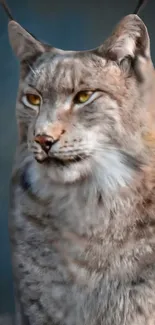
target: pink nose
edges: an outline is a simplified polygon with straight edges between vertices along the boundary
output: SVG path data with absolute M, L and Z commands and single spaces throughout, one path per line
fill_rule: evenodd
M 51 137 L 44 135 L 37 135 L 34 139 L 35 142 L 39 144 L 40 144 L 40 145 L 45 152 L 48 153 L 51 148 L 52 144 L 56 143 L 55 142 L 52 137 Z

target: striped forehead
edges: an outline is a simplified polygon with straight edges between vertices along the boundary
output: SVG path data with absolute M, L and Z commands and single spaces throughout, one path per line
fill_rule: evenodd
M 63 90 L 71 92 L 78 88 L 83 83 L 87 84 L 87 80 L 90 80 L 92 75 L 93 69 L 97 70 L 96 69 L 96 65 L 95 58 L 84 56 L 86 57 L 80 57 L 72 55 L 50 55 L 46 54 L 38 59 L 30 73 L 28 78 L 30 83 L 40 90 L 51 87 L 57 91 L 61 92 Z M 103 65 L 103 59 L 102 62 Z
M 79 80 L 79 72 L 78 68 L 81 62 L 77 59 L 69 58 L 61 56 L 56 56 L 54 57 L 44 58 L 44 57 L 35 64 L 33 71 L 31 71 L 31 79 L 32 83 L 37 85 L 36 86 L 40 89 L 45 87 L 44 86 L 48 87 L 52 86 L 55 90 L 63 90 L 64 87 L 70 89 L 75 88 Z

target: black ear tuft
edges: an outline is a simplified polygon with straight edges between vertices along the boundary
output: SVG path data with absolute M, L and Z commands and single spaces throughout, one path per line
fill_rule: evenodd
M 136 8 L 134 12 L 134 14 L 138 15 L 143 8 L 145 7 L 149 0 L 139 0 Z
M 10 10 L 10 9 L 7 4 L 5 0 L 0 0 L 0 4 L 1 4 L 6 14 L 9 19 L 10 20 L 14 20 L 14 19 Z

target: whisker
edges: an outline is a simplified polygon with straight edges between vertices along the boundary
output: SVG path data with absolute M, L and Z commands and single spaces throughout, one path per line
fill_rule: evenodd
M 32 67 L 29 63 L 28 61 L 27 64 L 29 68 L 34 75 L 37 75 L 37 73 Z

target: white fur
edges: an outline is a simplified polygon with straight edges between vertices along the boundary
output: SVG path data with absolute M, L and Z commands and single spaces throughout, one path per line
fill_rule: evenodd
M 102 153 L 94 155 L 92 168 L 94 171 L 94 177 L 96 181 L 104 191 L 112 191 L 116 190 L 119 186 L 123 187 L 127 185 L 132 180 L 133 172 L 123 161 L 123 156 L 120 152 L 115 149 L 104 149 Z

